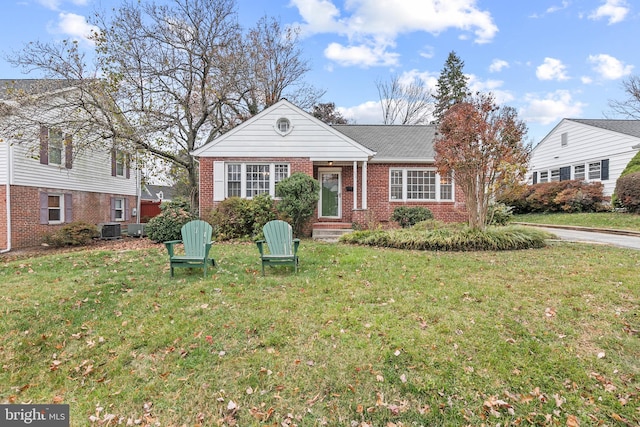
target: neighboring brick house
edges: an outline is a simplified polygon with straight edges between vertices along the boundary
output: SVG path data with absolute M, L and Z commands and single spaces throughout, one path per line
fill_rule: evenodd
M 136 221 L 139 189 L 139 172 L 132 167 L 131 156 L 120 150 L 105 148 L 99 151 L 85 152 L 80 156 L 74 156 L 74 139 L 62 129 L 41 124 L 34 134 L 39 136 L 32 141 L 13 141 L 10 135 L 0 135 L 0 252 L 40 245 L 45 235 L 53 232 L 70 222 L 81 221 L 97 225 L 112 222 L 124 224 Z M 0 103 L 3 102 L 4 89 L 7 85 L 28 84 L 29 81 L 0 81 Z M 10 116 L 0 120 L 11 120 Z
M 425 206 L 432 211 L 436 219 L 450 222 L 467 220 L 463 195 L 455 185 L 452 176 L 440 176 L 436 169 L 434 156 L 435 125 L 402 126 L 398 125 L 327 125 L 286 100 L 282 100 L 193 153 L 200 161 L 200 210 L 201 216 L 229 196 L 251 197 L 266 192 L 275 197 L 275 183 L 297 172 L 306 173 L 319 181 L 321 186 L 317 215 L 313 221 L 315 227 L 321 228 L 325 226 L 350 227 L 353 222 L 364 224 L 372 220 L 380 222 L 388 222 L 396 206 Z

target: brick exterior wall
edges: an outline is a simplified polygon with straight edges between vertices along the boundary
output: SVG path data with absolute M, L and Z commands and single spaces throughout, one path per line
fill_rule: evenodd
M 0 250 L 7 249 L 8 244 L 7 239 L 7 223 L 6 200 L 6 186 L 2 185 L 0 188 Z
M 367 210 L 353 209 L 353 200 L 355 191 L 347 191 L 347 187 L 353 187 L 353 165 L 341 166 L 342 184 L 342 218 L 333 220 L 329 219 L 322 221 L 348 223 L 354 222 L 365 223 L 373 221 L 388 222 L 396 206 L 424 206 L 431 210 L 436 219 L 446 222 L 465 222 L 467 218 L 463 194 L 457 186 L 454 191 L 456 200 L 448 202 L 419 202 L 389 201 L 389 168 L 425 168 L 424 164 L 369 164 L 367 166 Z M 320 165 L 314 165 L 308 158 L 200 158 L 200 208 L 201 216 L 215 207 L 220 202 L 213 202 L 213 161 L 238 162 L 269 162 L 280 161 L 289 163 L 291 167 L 291 173 L 302 172 L 312 175 L 317 180 L 319 176 L 319 169 L 328 167 Z M 359 163 L 357 171 L 357 182 L 358 208 L 362 207 L 362 169 Z M 317 218 L 317 214 L 312 218 Z
M 45 235 L 52 233 L 64 226 L 64 224 L 56 225 L 40 224 L 40 215 L 39 196 L 40 192 L 72 194 L 72 222 L 80 221 L 95 224 L 111 222 L 111 197 L 125 198 L 129 200 L 129 211 L 136 206 L 136 197 L 113 194 L 85 192 L 21 186 L 11 186 L 11 214 L 12 248 L 16 249 L 37 246 L 41 244 Z M 0 215 L 0 232 L 6 225 L 6 215 Z M 121 221 L 122 225 L 136 222 L 136 218 L 132 217 L 130 221 Z M 0 248 L 6 248 L 6 241 L 4 246 L 0 244 Z M 0 196 L 4 193 L 4 189 L 0 191 Z M 0 235 L 0 243 L 4 237 Z M 0 208 L 1 214 L 5 208 Z M 4 233 L 6 237 L 6 227 Z

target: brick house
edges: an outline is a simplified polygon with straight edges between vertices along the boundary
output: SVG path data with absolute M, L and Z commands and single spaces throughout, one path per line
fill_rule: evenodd
M 76 156 L 74 152 L 74 138 L 59 127 L 51 127 L 43 123 L 28 133 L 36 135 L 32 140 L 12 140 L 10 135 L 0 135 L 0 254 L 15 249 L 40 245 L 45 235 L 53 232 L 70 222 L 81 221 L 98 225 L 105 223 L 119 223 L 123 225 L 136 221 L 139 189 L 139 172 L 132 166 L 131 155 L 120 150 L 107 148 L 86 152 Z M 5 85 L 26 84 L 30 81 L 0 81 L 0 103 L 8 101 L 3 99 Z M 11 120 L 10 116 L 0 120 Z
M 396 206 L 424 206 L 430 209 L 436 219 L 448 222 L 467 220 L 463 194 L 456 188 L 452 176 L 440 176 L 434 165 L 435 125 L 404 126 L 396 125 L 327 125 L 286 100 L 282 100 L 194 152 L 200 163 L 200 215 L 204 214 L 226 198 L 236 196 L 248 198 L 267 192 L 275 197 L 275 183 L 297 172 L 305 173 L 320 181 L 321 187 L 317 215 L 313 221 L 314 230 L 321 228 L 351 228 L 352 223 L 387 222 Z

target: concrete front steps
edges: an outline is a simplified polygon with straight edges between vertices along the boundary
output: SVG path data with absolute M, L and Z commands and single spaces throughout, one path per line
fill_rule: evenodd
M 315 223 L 313 226 L 312 238 L 315 240 L 330 242 L 337 242 L 340 236 L 353 231 L 351 223 L 325 222 L 327 223 Z

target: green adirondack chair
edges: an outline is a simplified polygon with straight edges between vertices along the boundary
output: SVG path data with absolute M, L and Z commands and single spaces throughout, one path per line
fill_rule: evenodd
M 292 227 L 287 222 L 279 220 L 274 220 L 265 224 L 263 228 L 263 233 L 266 240 L 260 240 L 256 242 L 259 250 L 262 263 L 262 274 L 265 275 L 265 265 L 276 266 L 293 266 L 296 274 L 299 262 L 297 254 L 298 248 L 300 243 L 300 239 L 293 239 Z
M 170 262 L 171 277 L 174 277 L 174 268 L 180 267 L 191 268 L 203 268 L 204 277 L 207 277 L 207 267 L 210 262 L 212 266 L 215 266 L 215 260 L 209 257 L 209 252 L 213 243 L 211 239 L 212 233 L 212 226 L 206 222 L 201 220 L 194 220 L 185 224 L 181 229 L 182 240 L 177 240 L 164 242 L 169 254 Z M 184 246 L 184 254 L 176 254 L 174 246 L 182 243 Z

